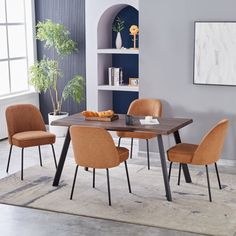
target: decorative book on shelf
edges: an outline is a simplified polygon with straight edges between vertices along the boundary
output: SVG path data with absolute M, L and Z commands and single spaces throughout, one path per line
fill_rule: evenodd
M 110 67 L 108 69 L 108 79 L 109 85 L 119 86 L 119 85 L 123 83 L 123 73 L 122 68 Z

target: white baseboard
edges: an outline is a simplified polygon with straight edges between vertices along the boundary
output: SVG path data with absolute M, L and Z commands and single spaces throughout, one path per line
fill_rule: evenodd
M 232 166 L 230 167 L 235 166 L 236 166 L 236 161 L 234 160 L 221 159 L 217 162 L 219 165 L 226 166 Z
M 236 160 L 220 159 L 217 163 L 218 165 L 225 166 L 229 166 L 231 167 L 236 166 Z M 138 156 L 143 157 L 145 157 L 145 159 L 147 155 L 146 151 L 138 151 Z M 156 158 L 158 156 L 159 158 L 159 153 L 155 152 L 149 152 L 150 157 L 153 158 L 151 157 Z
M 122 146 L 127 146 L 127 148 L 129 148 L 131 144 L 131 139 L 129 138 L 122 138 L 121 141 L 121 146 L 124 145 Z M 116 144 L 117 143 L 118 143 L 119 138 L 114 133 L 110 132 Z M 134 147 L 138 147 L 139 142 L 138 139 L 134 139 L 133 141 L 133 145 Z

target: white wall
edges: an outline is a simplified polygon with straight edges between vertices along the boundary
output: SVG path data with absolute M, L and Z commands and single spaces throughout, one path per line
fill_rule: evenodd
M 193 118 L 193 124 L 183 129 L 181 133 L 182 140 L 186 142 L 198 143 L 202 137 L 216 122 L 225 117 L 230 119 L 230 126 L 223 154 L 223 159 L 236 160 L 236 87 L 217 86 L 193 85 L 193 60 L 194 38 L 194 21 L 200 20 L 227 21 L 227 20 L 236 21 L 236 13 L 235 15 L 236 4 L 236 0 L 144 0 L 140 0 L 140 79 L 140 97 L 152 97 L 162 99 L 164 107 L 164 116 L 185 117 Z

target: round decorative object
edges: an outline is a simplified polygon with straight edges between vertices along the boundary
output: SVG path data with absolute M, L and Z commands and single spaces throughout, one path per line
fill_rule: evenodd
M 132 25 L 130 28 L 130 34 L 133 35 L 137 35 L 139 33 L 139 29 L 137 25 Z

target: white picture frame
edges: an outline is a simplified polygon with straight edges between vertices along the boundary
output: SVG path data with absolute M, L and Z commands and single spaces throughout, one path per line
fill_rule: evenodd
M 197 21 L 199 22 L 195 22 L 195 33 L 194 56 L 194 84 L 222 85 L 232 85 L 236 86 L 236 22 L 221 21 L 207 22 Z
M 129 78 L 129 86 L 138 87 L 139 85 L 139 78 Z

